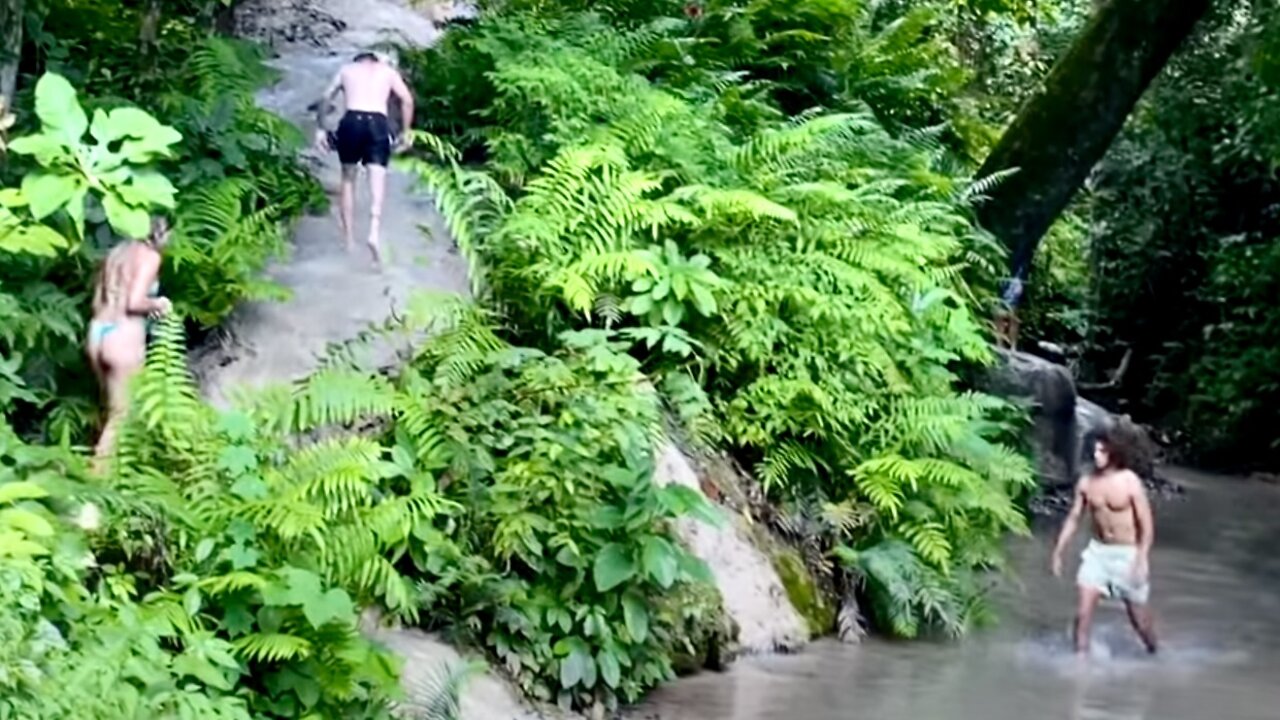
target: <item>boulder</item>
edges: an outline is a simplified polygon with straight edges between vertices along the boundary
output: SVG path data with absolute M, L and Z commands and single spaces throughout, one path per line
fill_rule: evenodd
M 1098 404 L 1077 396 L 1076 385 L 1069 370 L 1064 366 L 1032 354 L 1000 349 L 1000 361 L 988 376 L 987 392 L 1012 400 L 1029 403 L 1034 426 L 1032 438 L 1038 473 L 1044 485 L 1050 488 L 1073 486 L 1080 474 L 1093 470 L 1094 440 L 1117 422 L 1132 422 L 1126 417 L 1116 416 Z M 1147 432 L 1135 427 L 1147 445 L 1143 463 L 1133 469 L 1150 484 L 1157 482 L 1155 463 L 1158 448 Z
M 1038 473 L 1043 483 L 1050 487 L 1073 484 L 1078 474 L 1081 441 L 1077 427 L 1077 395 L 1074 381 L 1069 370 L 1065 367 L 1028 353 L 998 349 L 999 361 L 989 374 L 986 385 L 989 393 L 1029 405 L 1034 426 L 1032 438 Z
M 989 375 L 986 389 L 993 394 L 1030 405 L 1033 422 L 1032 445 L 1044 491 L 1031 501 L 1031 511 L 1036 514 L 1053 516 L 1066 512 L 1071 502 L 1071 489 L 1080 475 L 1094 470 L 1093 453 L 1095 440 L 1118 422 L 1133 423 L 1127 416 L 1117 416 L 1098 404 L 1076 395 L 1076 387 L 1068 368 L 1034 355 L 1013 351 L 999 350 L 1000 362 Z M 1162 500 L 1182 496 L 1185 490 L 1181 486 L 1159 475 L 1156 461 L 1160 451 L 1147 429 L 1133 425 L 1134 430 L 1147 445 L 1138 465 L 1132 469 L 1142 478 L 1149 492 Z
M 705 562 L 711 570 L 726 612 L 738 629 L 737 643 L 741 651 L 748 654 L 792 650 L 806 643 L 811 637 L 809 625 L 792 604 L 782 580 L 768 553 L 760 548 L 744 516 L 726 511 L 723 525 L 716 527 L 692 518 L 680 518 L 675 522 L 677 534 L 691 553 Z M 688 457 L 675 444 L 667 443 L 658 452 L 654 481 L 661 485 L 674 483 L 702 492 L 703 480 Z
M 531 707 L 523 701 L 518 690 L 501 674 L 488 668 L 485 662 L 477 657 L 469 657 L 436 635 L 413 628 L 384 625 L 381 615 L 376 609 L 367 609 L 361 618 L 362 632 L 397 655 L 404 661 L 400 682 L 406 693 L 396 712 L 397 717 L 412 718 L 437 717 L 443 708 L 454 706 L 455 714 L 449 716 L 465 720 L 542 720 L 547 715 Z M 564 713 L 564 718 L 581 717 Z

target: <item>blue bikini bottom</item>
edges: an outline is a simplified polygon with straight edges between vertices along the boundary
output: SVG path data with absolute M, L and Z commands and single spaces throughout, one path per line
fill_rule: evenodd
M 95 320 L 91 320 L 89 324 L 89 341 L 90 345 L 99 345 L 108 334 L 118 327 L 115 322 L 111 322 Z

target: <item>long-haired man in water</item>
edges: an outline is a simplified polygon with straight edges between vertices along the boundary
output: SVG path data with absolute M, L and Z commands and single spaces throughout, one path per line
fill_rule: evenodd
M 1116 423 L 1097 439 L 1094 450 L 1095 472 L 1081 478 L 1075 489 L 1074 502 L 1058 537 L 1052 556 L 1052 572 L 1060 578 L 1062 571 L 1062 554 L 1078 527 L 1081 515 L 1087 509 L 1091 515 L 1094 535 L 1083 553 L 1077 575 L 1078 601 L 1074 642 L 1077 653 L 1084 654 L 1089 650 L 1092 617 L 1100 599 L 1104 596 L 1121 599 L 1125 604 L 1131 623 L 1148 651 L 1155 654 L 1158 642 L 1149 605 L 1149 558 L 1154 536 L 1154 523 L 1151 507 L 1142 482 L 1132 468 L 1137 466 L 1143 447 L 1136 429 L 1125 423 Z

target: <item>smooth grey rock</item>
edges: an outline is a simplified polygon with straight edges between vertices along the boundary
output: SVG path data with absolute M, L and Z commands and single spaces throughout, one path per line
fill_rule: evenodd
M 739 628 L 738 642 L 741 650 L 748 653 L 764 653 L 798 648 L 810 639 L 807 624 L 791 604 L 776 570 L 767 554 L 754 544 L 742 517 L 726 512 L 723 526 L 715 527 L 691 518 L 677 520 L 676 531 L 686 548 L 710 567 L 727 612 Z M 672 443 L 659 448 L 654 480 L 661 485 L 676 483 L 702 493 L 697 472 L 682 451 Z
M 1034 425 L 1033 436 L 1038 473 L 1045 486 L 1071 485 L 1077 476 L 1080 447 L 1077 432 L 1077 398 L 1074 380 L 1067 368 L 1031 354 L 1000 349 L 998 363 L 988 375 L 987 390 L 993 394 L 1010 399 L 1028 402 L 1031 406 Z

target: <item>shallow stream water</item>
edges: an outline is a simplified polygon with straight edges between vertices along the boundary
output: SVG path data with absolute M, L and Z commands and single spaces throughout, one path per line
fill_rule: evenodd
M 1152 601 L 1163 645 L 1158 657 L 1144 655 L 1120 606 L 1104 604 L 1096 617 L 1092 655 L 1082 663 L 1073 656 L 1068 639 L 1075 592 L 1071 579 L 1056 580 L 1047 572 L 1049 551 L 1059 520 L 1037 526 L 1035 536 L 1010 544 L 1016 576 L 1002 583 L 995 596 L 1001 623 L 954 644 L 871 640 L 857 647 L 822 641 L 795 655 L 741 659 L 727 674 L 706 673 L 678 681 L 658 691 L 632 717 L 659 720 L 944 720 L 1280 720 L 1280 486 L 1169 469 L 1167 475 L 1186 486 L 1186 496 L 1155 505 L 1157 535 L 1152 557 Z M 1063 577 L 1073 577 L 1085 536 L 1083 527 Z

